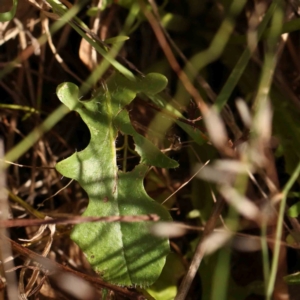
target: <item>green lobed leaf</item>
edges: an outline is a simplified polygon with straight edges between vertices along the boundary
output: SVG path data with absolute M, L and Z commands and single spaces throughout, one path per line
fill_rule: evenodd
M 61 84 L 58 88 L 57 93 L 60 100 L 71 110 L 77 111 L 90 130 L 91 138 L 89 145 L 82 151 L 74 154 L 56 165 L 56 169 L 65 176 L 77 180 L 87 193 L 89 197 L 89 204 L 83 216 L 110 216 L 156 214 L 163 220 L 170 220 L 170 216 L 166 209 L 149 197 L 144 189 L 143 180 L 148 168 L 145 163 L 151 162 L 155 163 L 155 158 L 143 148 L 148 148 L 151 143 L 134 132 L 124 106 L 129 104 L 138 92 L 149 94 L 155 94 L 165 87 L 166 79 L 158 74 L 150 74 L 133 82 L 116 73 L 107 83 L 107 88 L 101 89 L 97 95 L 89 101 L 79 101 L 78 87 L 70 83 Z M 169 244 L 167 239 L 150 236 L 149 231 L 149 222 L 127 223 L 118 222 L 112 223 L 99 223 L 78 224 L 74 227 L 71 237 L 85 253 L 91 265 L 105 280 L 115 284 L 127 286 L 149 286 L 158 278 L 165 263 L 165 258 L 169 250 Z M 141 145 L 137 146 L 142 162 L 133 171 L 124 173 L 118 170 L 116 163 L 116 151 L 115 140 L 119 129 L 129 132 Z M 157 153 L 161 160 L 156 165 L 161 164 L 177 166 L 177 163 L 168 158 L 151 144 L 151 149 Z

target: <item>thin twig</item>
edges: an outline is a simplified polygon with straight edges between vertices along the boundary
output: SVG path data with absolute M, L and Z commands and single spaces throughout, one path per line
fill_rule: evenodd
M 135 222 L 150 221 L 154 222 L 159 220 L 159 217 L 155 214 L 151 214 L 147 215 L 137 215 L 119 216 L 97 217 L 82 217 L 78 216 L 52 219 L 20 219 L 4 220 L 0 221 L 0 227 L 4 227 L 9 228 L 15 227 L 38 226 L 48 224 L 66 224 L 64 225 L 79 224 L 89 222 Z
M 200 167 L 192 176 L 177 189 L 169 196 L 160 204 L 164 204 L 166 202 L 174 195 L 185 186 L 202 170 L 210 161 L 209 159 L 205 164 Z

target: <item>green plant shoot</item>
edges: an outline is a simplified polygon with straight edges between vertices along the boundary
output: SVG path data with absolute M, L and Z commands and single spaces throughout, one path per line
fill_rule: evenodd
M 0 22 L 6 22 L 12 20 L 14 17 L 17 9 L 18 1 L 19 0 L 13 0 L 12 2 L 12 6 L 11 10 L 6 12 L 0 13 Z

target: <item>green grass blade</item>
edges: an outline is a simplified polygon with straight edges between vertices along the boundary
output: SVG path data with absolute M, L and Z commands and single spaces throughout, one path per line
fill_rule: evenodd
M 224 106 L 227 102 L 229 98 L 241 77 L 244 72 L 249 61 L 252 55 L 252 54 L 249 48 L 246 48 L 238 61 L 232 71 L 230 75 L 222 89 L 219 94 L 216 100 L 214 105 L 218 111 L 221 111 Z M 275 0 L 277 1 L 273 1 L 264 17 L 263 21 L 259 25 L 257 31 L 257 38 L 256 45 L 252 45 L 256 47 L 258 42 L 261 38 L 278 5 L 280 2 L 280 0 Z

